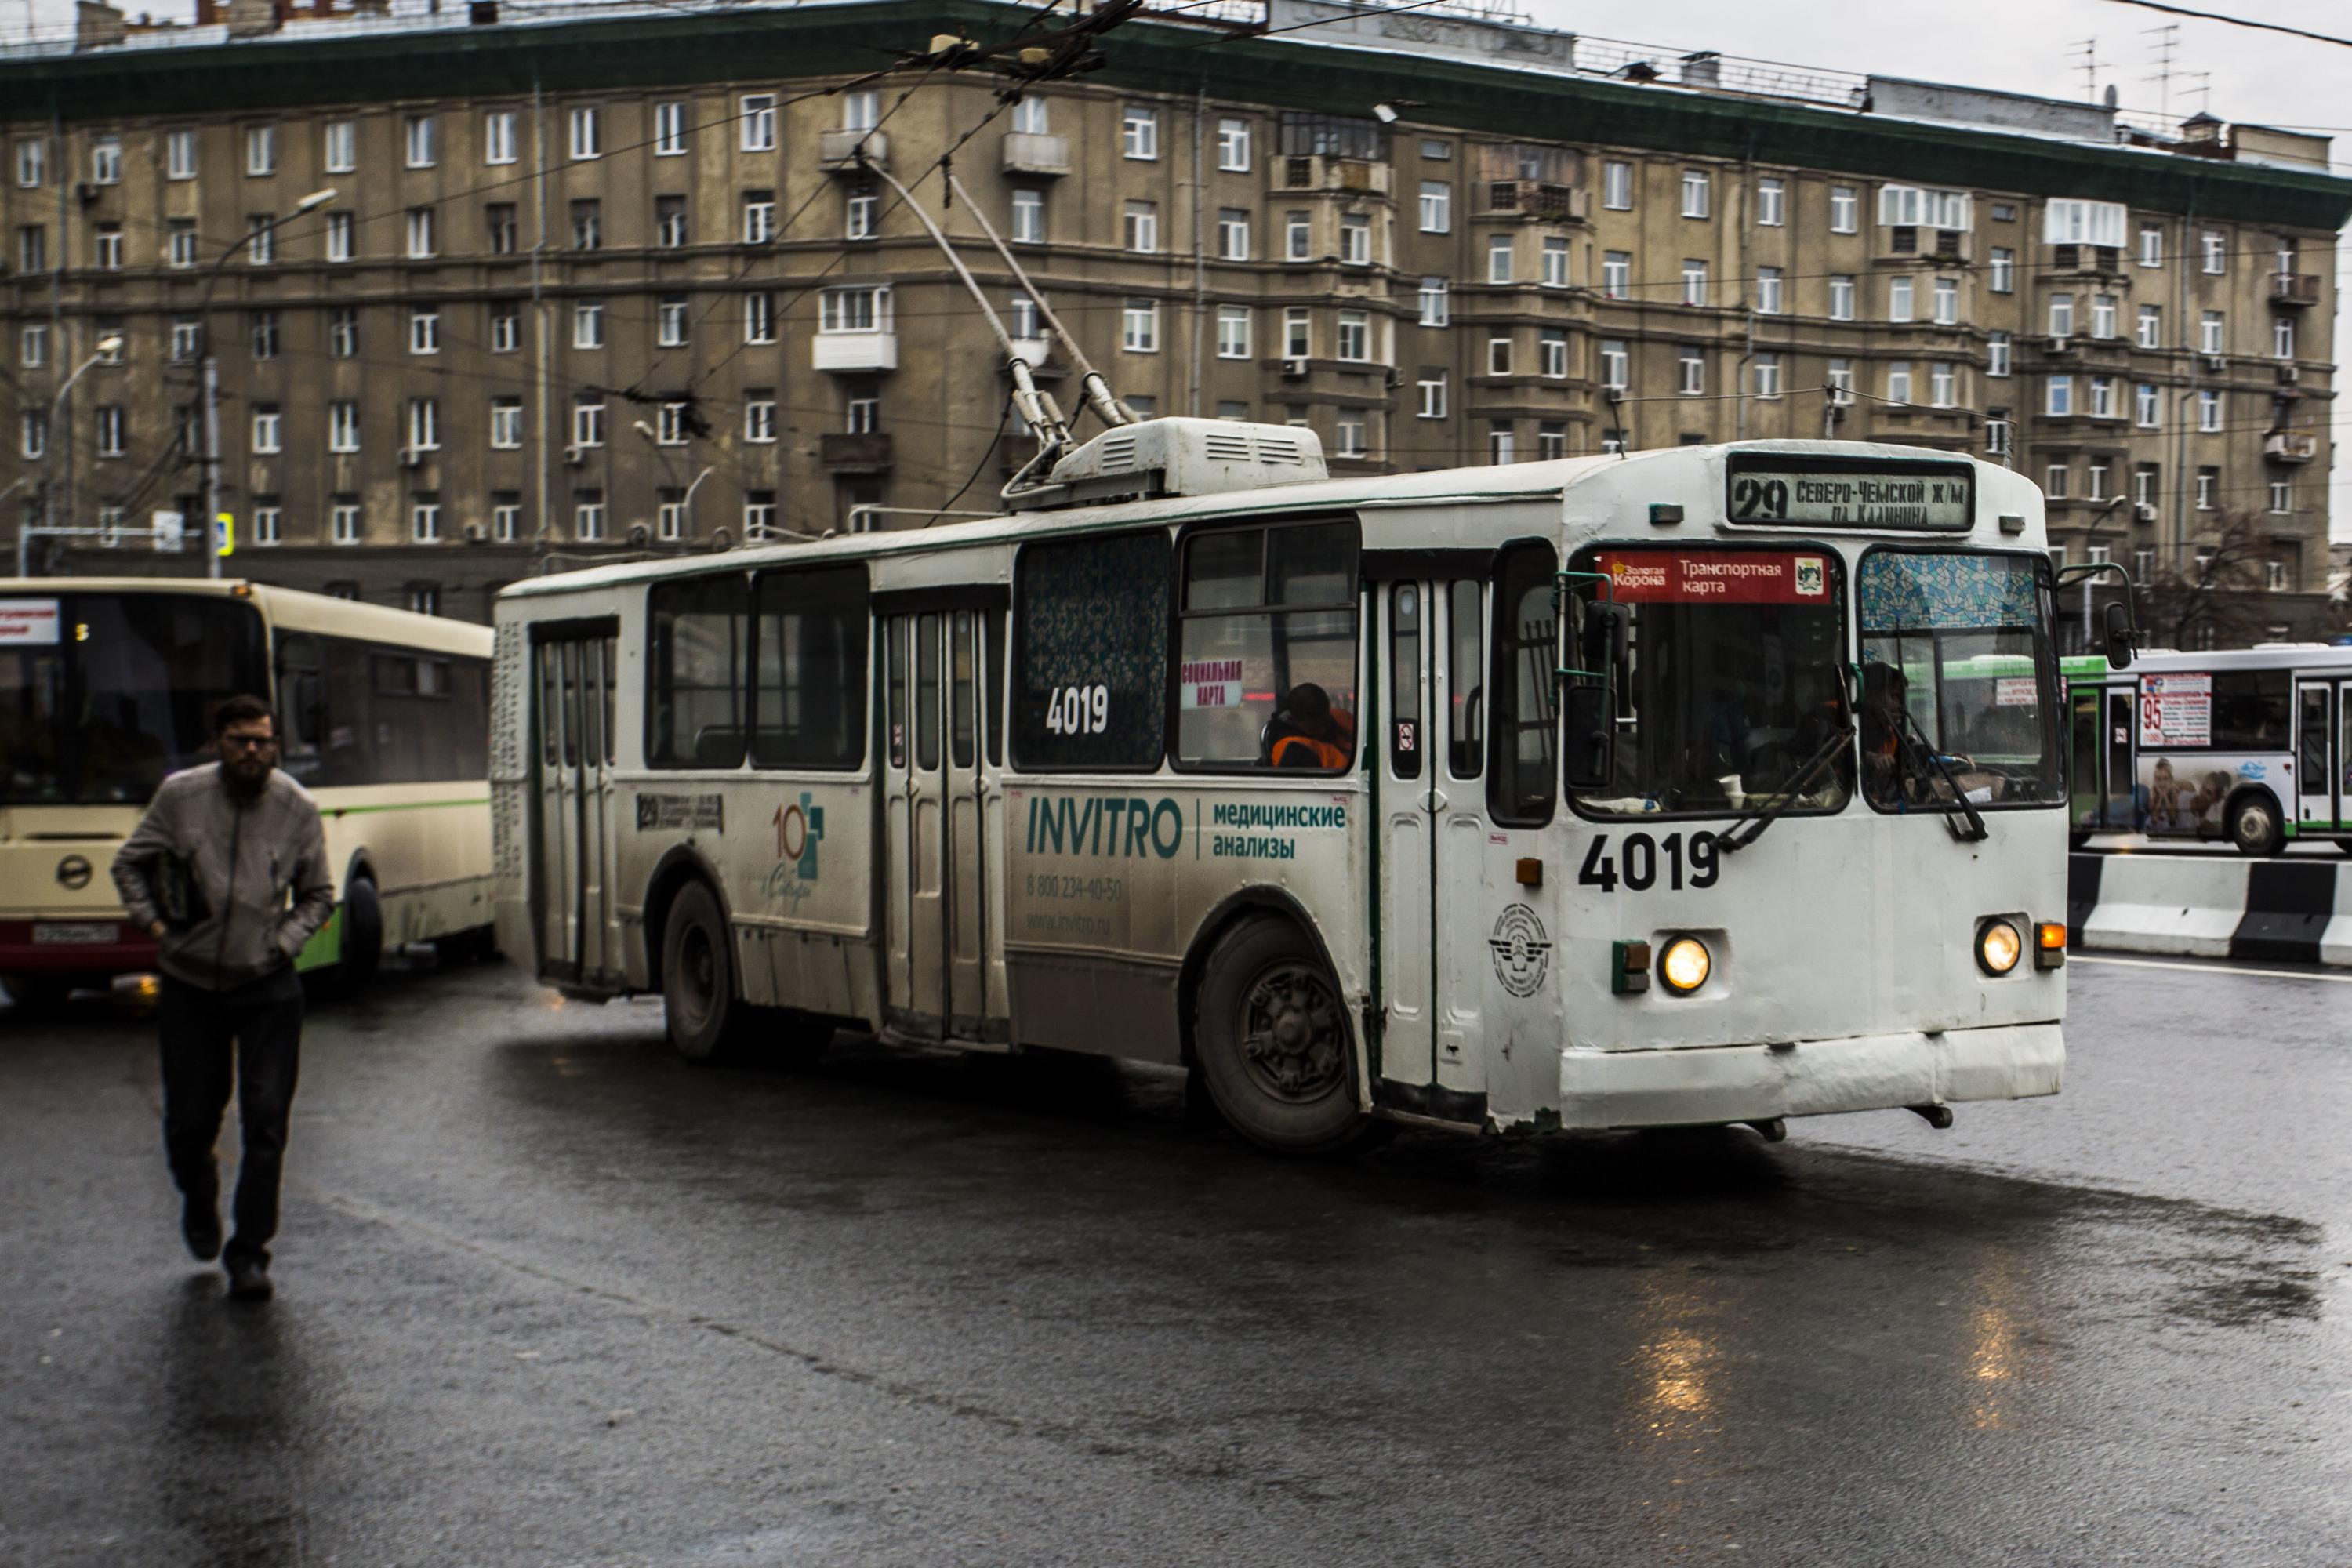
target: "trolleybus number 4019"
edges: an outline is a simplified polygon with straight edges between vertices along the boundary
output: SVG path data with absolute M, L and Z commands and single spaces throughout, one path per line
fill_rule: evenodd
M 1107 686 L 1066 687 L 1047 698 L 1046 729 L 1054 733 L 1085 734 L 1101 733 L 1107 731 L 1109 696 Z
M 1661 856 L 1665 860 L 1670 889 L 1680 891 L 1686 886 L 1703 890 L 1716 885 L 1719 872 L 1718 849 L 1715 834 L 1700 830 L 1690 835 L 1687 848 L 1688 877 L 1685 880 L 1685 846 L 1684 835 L 1673 832 L 1654 839 L 1649 834 L 1638 832 L 1626 835 L 1621 850 L 1612 855 L 1609 849 L 1611 835 L 1595 835 L 1577 878 L 1580 885 L 1597 887 L 1604 893 L 1615 892 L 1621 879 L 1630 891 L 1648 890 L 1657 880 Z

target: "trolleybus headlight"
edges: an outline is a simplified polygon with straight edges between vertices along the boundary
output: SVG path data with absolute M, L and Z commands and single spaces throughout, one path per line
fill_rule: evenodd
M 2015 925 L 2005 920 L 1995 919 L 1985 922 L 1978 932 L 1976 949 L 1979 964 L 1988 974 L 2003 975 L 2014 969 L 2022 955 L 2024 942 Z
M 1687 994 L 1698 989 L 1707 979 L 1711 970 L 1711 955 L 1703 942 L 1692 935 L 1674 938 L 1665 945 L 1659 962 L 1658 972 L 1670 990 L 1680 994 Z

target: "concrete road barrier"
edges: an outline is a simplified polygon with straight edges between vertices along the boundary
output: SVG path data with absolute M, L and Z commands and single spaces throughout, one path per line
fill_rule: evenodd
M 2352 878 L 2342 865 L 2315 858 L 2254 860 L 2208 857 L 2077 853 L 2070 858 L 2069 899 L 2070 942 L 2083 949 L 2352 965 Z

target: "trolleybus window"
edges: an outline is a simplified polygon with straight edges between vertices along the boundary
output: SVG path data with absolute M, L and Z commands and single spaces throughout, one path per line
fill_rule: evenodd
M 1418 731 L 1422 693 L 1420 587 L 1412 584 L 1399 584 L 1391 586 L 1390 612 L 1391 703 L 1397 724 L 1392 732 L 1392 772 L 1400 779 L 1419 778 L 1425 739 Z
M 1450 589 L 1448 685 L 1449 771 L 1455 778 L 1476 779 L 1483 770 L 1484 691 L 1481 683 L 1484 584 L 1463 578 L 1453 583 Z M 1549 625 L 1553 617 L 1547 595 L 1540 620 Z
M 1577 803 L 1586 812 L 1605 816 L 1660 813 L 1727 814 L 1776 806 L 1792 813 L 1839 811 L 1851 792 L 1851 753 L 1814 773 L 1793 800 L 1784 798 L 1816 755 L 1845 722 L 1842 570 L 1834 552 L 1800 549 L 1612 549 L 1580 552 L 1575 565 L 1607 580 L 1578 579 L 1577 598 L 1587 604 L 1601 592 L 1622 606 L 1628 626 L 1627 654 L 1617 668 L 1615 774 L 1607 787 L 1578 793 Z
M 15 805 L 144 803 L 167 773 L 205 761 L 211 709 L 230 695 L 269 690 L 260 615 L 249 602 L 221 597 L 157 594 L 73 594 L 5 601 L 12 612 L 10 639 L 0 650 L 0 800 Z
M 867 580 L 863 567 L 761 574 L 756 579 L 757 670 L 751 757 L 760 767 L 854 770 L 864 763 L 867 721 Z
M 2291 695 L 2291 673 L 2284 670 L 2216 671 L 2210 676 L 2211 748 L 2216 750 L 2277 751 L 2285 749 Z
M 1185 541 L 1177 756 L 1184 764 L 1225 769 L 1273 768 L 1338 772 L 1353 765 L 1356 746 L 1357 531 L 1351 522 L 1326 521 L 1201 531 Z
M 651 632 L 647 671 L 646 762 L 652 767 L 730 768 L 741 765 L 745 753 L 742 701 L 748 618 L 748 584 L 740 575 L 730 574 L 656 584 L 649 593 Z
M 1494 765 L 1488 782 L 1489 815 L 1506 826 L 1539 826 L 1551 820 L 1557 797 L 1558 694 L 1553 672 L 1559 664 L 1555 587 L 1557 559 L 1549 544 L 1526 543 L 1505 549 L 1496 565 L 1492 669 Z
M 2054 714 L 2049 700 L 2056 686 L 2041 610 L 2044 563 L 2028 555 L 1914 552 L 1882 548 L 1866 554 L 1857 573 L 1863 664 L 1860 726 L 1864 796 L 1878 809 L 1906 809 L 1949 803 L 1956 785 L 1979 805 L 2055 803 L 2064 799 Z
M 1013 693 L 1014 762 L 1025 769 L 1147 770 L 1159 767 L 1165 751 L 1167 656 L 1170 581 L 1169 546 L 1165 534 L 1154 532 L 1035 542 L 1024 547 L 1018 561 L 1015 604 L 1018 642 Z

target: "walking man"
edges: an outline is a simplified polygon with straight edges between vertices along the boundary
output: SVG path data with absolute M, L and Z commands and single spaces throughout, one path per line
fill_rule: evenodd
M 163 978 L 159 1016 L 166 1155 L 173 1178 L 184 1198 L 183 1233 L 191 1253 L 204 1262 L 224 1257 L 215 1146 L 233 1082 L 241 1108 L 242 1153 L 225 1267 L 232 1299 L 260 1301 L 271 1296 L 268 1247 L 277 1228 L 282 1163 L 298 1069 L 303 1001 L 293 958 L 332 912 L 334 897 L 319 813 L 307 790 L 277 770 L 278 738 L 271 709 L 258 698 L 237 695 L 216 708 L 212 725 L 221 761 L 169 775 L 112 865 L 113 877 L 130 917 L 157 939 Z

